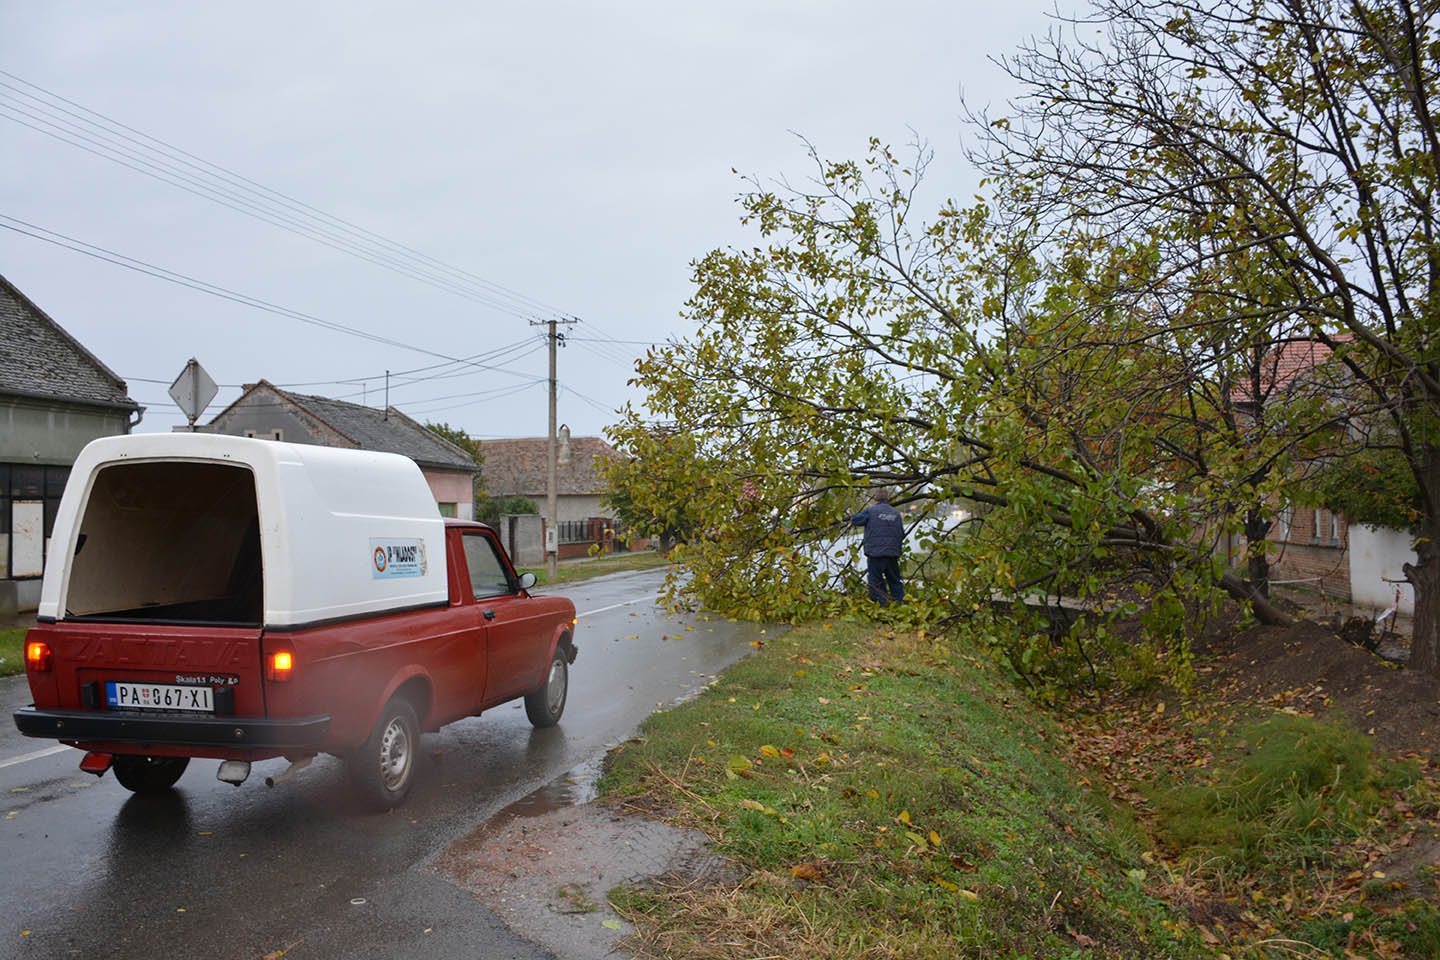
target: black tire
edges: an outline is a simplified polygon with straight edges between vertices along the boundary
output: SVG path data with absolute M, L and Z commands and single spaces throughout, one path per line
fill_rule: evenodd
M 136 755 L 116 755 L 113 760 L 111 768 L 117 781 L 125 788 L 137 794 L 152 794 L 170 790 L 185 771 L 189 762 L 189 757 L 156 757 Z
M 413 705 L 402 696 L 391 699 L 382 711 L 375 727 L 365 744 L 348 754 L 346 760 L 351 777 L 367 803 L 379 809 L 388 810 L 401 804 L 412 787 L 416 775 L 420 742 L 419 724 Z
M 568 696 L 568 663 L 563 646 L 557 646 L 544 682 L 540 688 L 526 696 L 524 702 L 527 715 L 533 726 L 540 728 L 556 726 L 561 718 Z

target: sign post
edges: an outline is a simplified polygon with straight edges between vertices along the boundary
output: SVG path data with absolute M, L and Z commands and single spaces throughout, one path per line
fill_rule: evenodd
M 218 386 L 200 364 L 197 359 L 192 357 L 169 389 L 169 394 L 188 418 L 189 432 L 194 432 L 196 420 L 213 399 L 218 390 Z

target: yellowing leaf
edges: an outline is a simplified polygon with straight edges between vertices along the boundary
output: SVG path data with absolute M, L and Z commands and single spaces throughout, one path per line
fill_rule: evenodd
M 727 763 L 728 769 L 737 772 L 749 771 L 753 769 L 753 763 L 747 758 L 739 754 L 735 754 L 730 757 Z
M 779 750 L 775 746 L 768 744 L 760 746 L 760 753 L 764 756 L 772 758 L 779 758 L 781 755 Z
M 907 825 L 913 825 L 908 810 L 902 810 L 897 819 L 901 822 Z
M 952 893 L 958 893 L 960 889 L 958 885 L 937 876 L 932 879 L 938 885 Z
M 792 876 L 811 882 L 824 882 L 824 876 L 822 871 L 819 866 L 813 863 L 808 862 L 798 864 L 792 867 L 790 871 Z
M 966 899 L 973 902 L 980 899 L 979 894 L 971 890 L 963 888 L 959 890 L 959 894 Z
M 940 846 L 942 842 L 940 835 L 936 831 L 932 830 L 927 834 L 931 844 L 936 847 Z
M 764 805 L 752 799 L 746 798 L 741 801 L 741 806 L 747 809 L 751 809 L 763 812 L 765 809 Z

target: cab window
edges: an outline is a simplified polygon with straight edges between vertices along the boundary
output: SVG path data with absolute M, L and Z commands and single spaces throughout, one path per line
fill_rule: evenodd
M 469 534 L 462 537 L 472 593 L 476 599 L 505 595 L 514 592 L 507 572 L 489 538 L 481 534 Z

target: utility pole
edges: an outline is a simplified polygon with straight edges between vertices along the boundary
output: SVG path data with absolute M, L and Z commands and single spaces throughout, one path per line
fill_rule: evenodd
M 547 572 L 552 579 L 557 573 L 558 559 L 558 544 L 557 465 L 558 453 L 557 430 L 557 346 L 563 345 L 564 335 L 557 332 L 557 325 L 561 323 L 568 325 L 575 323 L 574 319 L 560 320 L 552 319 L 548 321 L 531 321 L 532 326 L 548 326 L 549 378 L 549 410 L 547 464 L 547 498 L 545 520 L 545 548 Z

